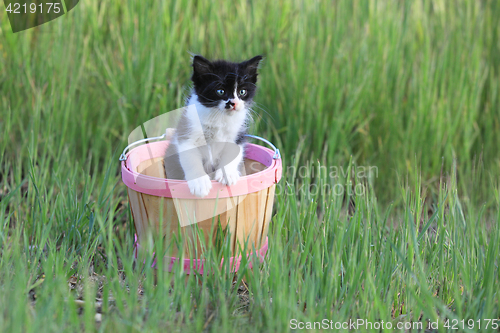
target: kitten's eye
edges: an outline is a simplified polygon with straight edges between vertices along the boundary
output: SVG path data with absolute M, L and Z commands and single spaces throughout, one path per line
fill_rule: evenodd
M 247 94 L 247 90 L 246 89 L 242 89 L 239 91 L 239 95 L 241 96 L 245 96 Z
M 223 89 L 219 89 L 217 90 L 216 91 L 217 95 L 221 96 L 224 95 L 224 90 Z

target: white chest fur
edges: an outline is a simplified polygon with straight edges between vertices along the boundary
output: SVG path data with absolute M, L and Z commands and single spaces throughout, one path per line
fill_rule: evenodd
M 177 146 L 179 161 L 192 194 L 202 197 L 207 195 L 212 187 L 208 173 L 217 181 L 225 185 L 231 185 L 237 182 L 240 176 L 240 166 L 243 160 L 243 147 L 234 145 L 240 132 L 245 129 L 248 110 L 244 108 L 237 111 L 230 111 L 218 108 L 208 108 L 199 103 L 197 95 L 193 94 L 188 103 L 186 111 L 183 115 L 184 119 L 182 128 L 178 128 L 172 142 Z M 227 147 L 227 143 L 234 144 Z
M 243 109 L 238 111 L 228 111 L 208 108 L 199 103 L 197 95 L 194 93 L 188 102 L 188 106 L 186 114 L 190 127 L 192 138 L 198 143 L 210 145 L 217 142 L 234 143 L 239 133 L 245 128 L 247 117 L 247 110 Z

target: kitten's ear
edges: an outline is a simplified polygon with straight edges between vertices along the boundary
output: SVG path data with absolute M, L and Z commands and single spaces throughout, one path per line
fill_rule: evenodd
M 259 55 L 258 55 L 240 64 L 244 67 L 249 75 L 252 76 L 256 76 L 257 74 L 257 70 L 260 62 L 263 58 L 263 56 Z
M 208 60 L 202 56 L 196 55 L 193 59 L 193 64 L 194 74 L 197 75 L 201 75 L 212 72 L 212 63 Z

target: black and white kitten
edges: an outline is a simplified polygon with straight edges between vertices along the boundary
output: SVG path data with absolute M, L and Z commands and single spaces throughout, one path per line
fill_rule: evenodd
M 193 71 L 192 80 L 194 87 L 164 157 L 164 165 L 167 178 L 187 180 L 190 192 L 195 195 L 201 197 L 208 195 L 212 186 L 211 178 L 225 185 L 234 185 L 240 177 L 245 145 L 244 136 L 246 132 L 249 115 L 249 110 L 256 92 L 257 72 L 258 66 L 263 56 L 257 56 L 249 60 L 239 63 L 235 63 L 222 60 L 210 61 L 201 56 L 194 56 L 193 61 Z

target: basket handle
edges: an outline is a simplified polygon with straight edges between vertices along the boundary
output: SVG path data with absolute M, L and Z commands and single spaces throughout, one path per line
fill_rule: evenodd
M 125 147 L 125 148 L 119 158 L 119 161 L 126 161 L 127 158 L 126 155 L 127 152 L 130 148 L 142 143 L 154 140 L 161 140 L 165 138 L 167 134 L 165 133 L 160 136 L 156 137 L 142 139 L 134 142 Z
M 119 161 L 126 161 L 127 157 L 126 156 L 127 151 L 131 148 L 139 144 L 150 141 L 162 140 L 162 139 L 166 138 L 167 134 L 168 133 L 165 133 L 160 136 L 149 138 L 142 139 L 134 142 L 125 147 L 125 148 L 119 158 Z M 281 159 L 280 150 L 269 141 L 261 137 L 253 135 L 246 134 L 245 137 L 254 138 L 252 139 L 257 139 L 266 143 L 274 149 L 274 152 L 273 159 Z
M 257 139 L 266 143 L 274 149 L 274 152 L 273 159 L 281 159 L 280 150 L 269 141 L 261 137 L 253 135 L 246 134 L 243 136 L 247 137 Z

